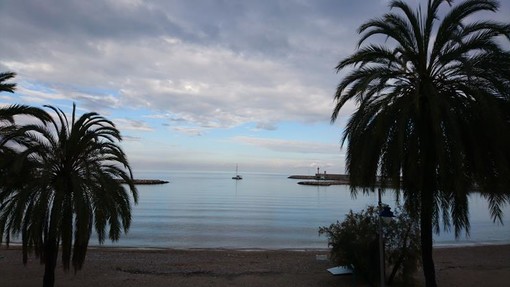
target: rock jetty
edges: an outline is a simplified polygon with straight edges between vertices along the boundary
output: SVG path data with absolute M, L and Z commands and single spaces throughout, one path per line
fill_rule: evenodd
M 294 179 L 305 179 L 309 181 L 301 181 L 297 184 L 304 185 L 322 186 L 339 185 L 349 185 L 349 176 L 344 174 L 334 174 L 318 173 L 314 175 L 292 175 L 287 178 Z
M 304 185 L 319 186 L 325 186 L 335 185 L 339 185 L 343 184 L 338 182 L 332 181 L 302 181 L 297 183 L 300 185 Z
M 135 185 L 148 185 L 165 184 L 170 182 L 168 181 L 160 180 L 156 179 L 134 179 L 133 181 Z M 127 183 L 122 179 L 117 180 L 122 183 Z

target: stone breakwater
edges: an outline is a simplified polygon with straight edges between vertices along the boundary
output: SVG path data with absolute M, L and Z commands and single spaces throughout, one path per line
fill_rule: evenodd
M 344 174 L 317 174 L 313 175 L 292 175 L 287 178 L 294 179 L 305 179 L 311 181 L 301 181 L 297 184 L 304 185 L 316 185 L 320 186 L 339 185 L 349 185 L 349 176 Z
M 321 186 L 338 185 L 350 185 L 349 175 L 343 174 L 328 174 L 322 173 L 324 174 L 306 175 L 292 175 L 287 178 L 294 179 L 305 179 L 309 181 L 304 181 L 298 182 L 298 184 L 307 185 L 317 185 Z M 378 176 L 375 186 L 380 186 L 380 179 Z M 477 190 L 477 186 L 472 186 L 473 190 Z M 386 186 L 392 187 L 391 183 Z
M 338 185 L 342 185 L 347 184 L 339 181 L 331 181 L 322 180 L 318 181 L 301 181 L 297 183 L 301 185 L 322 186 Z
M 148 185 L 161 184 L 165 184 L 170 182 L 168 181 L 161 180 L 155 179 L 134 179 L 133 181 L 135 185 Z M 118 181 L 122 183 L 126 183 L 124 180 L 120 179 Z
M 349 175 L 343 174 L 324 174 L 320 173 L 322 174 L 308 175 L 292 175 L 287 178 L 294 179 L 307 179 L 326 180 L 332 180 L 343 181 L 348 183 L 349 181 Z

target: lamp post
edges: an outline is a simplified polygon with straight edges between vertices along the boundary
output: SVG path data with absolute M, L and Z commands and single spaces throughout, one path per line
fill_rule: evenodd
M 383 287 L 385 286 L 385 266 L 384 253 L 383 230 L 382 221 L 384 220 L 387 224 L 394 217 L 393 213 L 388 205 L 382 205 L 381 196 L 381 187 L 378 190 L 378 196 L 379 218 L 379 256 L 380 278 L 380 286 Z

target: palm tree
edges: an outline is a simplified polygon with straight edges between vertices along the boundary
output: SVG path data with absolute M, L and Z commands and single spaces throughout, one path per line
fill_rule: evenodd
M 12 105 L 8 107 L 0 108 L 0 129 L 11 127 L 9 126 L 4 126 L 3 123 L 7 122 L 14 125 L 14 116 L 18 115 L 24 115 L 33 116 L 37 117 L 44 122 L 48 121 L 50 118 L 47 113 L 38 108 L 31 107 L 26 105 Z M 0 74 L 0 92 L 7 92 L 14 93 L 16 87 L 16 83 L 3 83 L 6 81 L 15 77 L 17 73 L 11 72 L 4 72 Z M 0 131 L 0 135 L 5 133 Z M 0 145 L 1 148 L 4 145 Z
M 121 232 L 127 232 L 131 222 L 131 198 L 137 203 L 137 192 L 133 182 L 131 170 L 125 155 L 117 143 L 122 138 L 112 122 L 93 112 L 84 114 L 76 119 L 76 108 L 74 104 L 70 122 L 63 111 L 51 106 L 45 106 L 56 114 L 55 118 L 50 118 L 49 124 L 35 123 L 16 126 L 3 134 L 2 145 L 7 146 L 9 152 L 4 154 L 0 170 L 0 244 L 3 237 L 8 245 L 11 235 L 22 237 L 23 261 L 26 265 L 28 252 L 32 249 L 46 267 L 42 286 L 53 286 L 55 269 L 59 250 L 61 247 L 64 270 L 69 271 L 71 261 L 75 272 L 82 268 L 93 227 L 101 244 L 107 236 L 113 241 L 118 240 Z M 128 190 L 120 183 L 119 178 L 127 183 Z
M 510 155 L 508 148 L 510 141 L 510 53 L 502 48 L 503 36 L 510 40 L 510 25 L 489 21 L 467 22 L 474 13 L 485 11 L 497 12 L 499 2 L 491 0 L 468 0 L 453 6 L 450 0 L 429 0 L 426 9 L 414 10 L 403 1 L 391 1 L 391 11 L 380 18 L 370 20 L 358 28 L 361 35 L 358 51 L 337 64 L 337 72 L 352 66 L 338 86 L 335 97 L 336 103 L 331 119 L 333 123 L 348 100 L 356 101 L 357 109 L 349 119 L 342 140 L 342 145 L 348 142 L 346 164 L 353 192 L 360 188 L 364 191 L 373 190 L 378 183 L 385 187 L 393 187 L 403 195 L 408 209 L 416 214 L 420 221 L 423 270 L 427 286 L 436 286 L 435 273 L 432 254 L 433 232 L 439 232 L 441 219 L 447 231 L 453 224 L 457 237 L 463 229 L 469 234 L 468 193 L 476 186 L 489 200 L 492 218 L 501 220 L 501 206 L 510 202 Z M 387 45 L 373 43 L 365 44 L 366 40 L 378 35 L 385 37 Z M 452 6 L 441 20 L 437 11 L 445 1 Z
M 12 72 L 4 72 L 0 73 L 0 92 L 4 91 L 7 92 L 13 93 L 15 89 L 16 85 L 15 83 L 3 83 L 6 81 L 15 77 L 16 73 Z

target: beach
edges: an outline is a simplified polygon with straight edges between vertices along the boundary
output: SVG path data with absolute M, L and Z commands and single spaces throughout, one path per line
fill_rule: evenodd
M 189 249 L 185 250 L 163 249 L 89 248 L 83 269 L 75 274 L 72 270 L 65 274 L 59 261 L 56 274 L 56 286 L 106 286 L 110 287 L 151 286 L 302 286 L 366 286 L 361 279 L 349 275 L 333 276 L 326 269 L 335 265 L 323 257 L 328 254 L 328 250 L 239 250 L 217 249 Z M 505 286 L 510 280 L 510 245 L 487 245 L 470 247 L 434 248 L 434 256 L 439 286 Z M 28 264 L 23 267 L 20 247 L 12 246 L 7 249 L 3 245 L 0 249 L 0 287 L 28 286 L 41 286 L 44 268 L 35 257 L 30 257 Z M 423 283 L 421 271 L 415 275 L 419 284 Z

